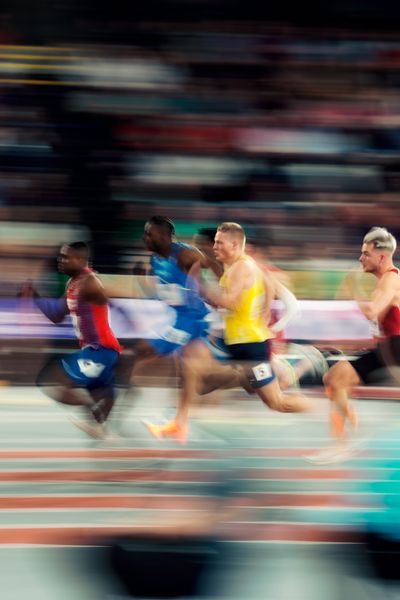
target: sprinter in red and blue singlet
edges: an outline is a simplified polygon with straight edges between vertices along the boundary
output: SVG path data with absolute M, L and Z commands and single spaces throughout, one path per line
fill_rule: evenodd
M 93 270 L 88 267 L 89 251 L 88 247 L 83 241 L 62 246 L 58 259 L 59 271 L 70 276 L 64 297 L 56 299 L 41 298 L 31 285 L 25 285 L 22 291 L 23 296 L 32 296 L 37 307 L 53 322 L 61 322 L 67 314 L 71 315 L 74 328 L 80 347 L 80 351 L 49 361 L 38 375 L 37 382 L 47 395 L 60 402 L 70 405 L 80 405 L 85 407 L 87 420 L 83 421 L 75 420 L 74 423 L 91 435 L 97 437 L 104 437 L 103 423 L 107 418 L 114 402 L 115 369 L 122 349 L 109 324 L 108 315 L 108 301 L 103 286 Z M 84 388 L 85 394 L 77 388 Z
M 108 307 L 107 303 L 96 304 L 94 301 L 90 302 L 84 297 L 84 288 L 88 286 L 88 280 L 91 278 L 97 279 L 92 269 L 85 267 L 79 275 L 69 280 L 66 290 L 66 298 L 68 310 L 71 316 L 75 332 L 81 348 L 88 346 L 113 349 L 117 352 L 121 352 L 121 346 L 112 331 L 108 319 Z

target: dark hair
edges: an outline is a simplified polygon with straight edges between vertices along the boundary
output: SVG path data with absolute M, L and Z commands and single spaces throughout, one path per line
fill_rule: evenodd
M 196 236 L 198 236 L 206 239 L 211 242 L 214 242 L 216 232 L 216 228 L 200 228 L 197 233 Z
M 175 227 L 171 219 L 168 218 L 164 216 L 156 215 L 150 218 L 147 222 L 151 224 L 155 225 L 160 228 L 164 231 L 168 233 L 171 237 L 175 235 Z
M 73 242 L 68 244 L 68 247 L 85 258 L 88 259 L 90 254 L 90 250 L 88 244 L 82 241 L 76 241 L 78 242 Z

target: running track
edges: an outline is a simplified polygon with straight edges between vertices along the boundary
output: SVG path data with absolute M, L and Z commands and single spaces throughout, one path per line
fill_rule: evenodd
M 142 390 L 131 409 L 126 407 L 114 416 L 123 419 L 125 436 L 122 441 L 106 444 L 90 440 L 69 422 L 64 409 L 46 400 L 32 388 L 3 388 L 0 395 L 0 545 L 44 545 L 65 546 L 100 545 L 124 533 L 167 533 L 182 522 L 199 525 L 223 509 L 223 516 L 215 519 L 215 531 L 221 539 L 238 542 L 287 543 L 357 543 L 369 519 L 380 512 L 387 497 L 396 504 L 400 488 L 400 403 L 369 399 L 359 403 L 362 444 L 356 456 L 341 465 L 314 466 L 303 458 L 312 451 L 325 446 L 327 441 L 327 401 L 321 396 L 320 412 L 315 416 L 277 414 L 267 410 L 256 400 L 225 394 L 222 405 L 194 409 L 191 436 L 187 445 L 153 441 L 140 420 L 167 415 L 174 393 L 162 389 Z

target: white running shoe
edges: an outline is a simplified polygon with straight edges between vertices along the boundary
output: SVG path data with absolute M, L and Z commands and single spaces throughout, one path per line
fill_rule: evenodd
M 337 464 L 345 461 L 354 457 L 357 453 L 357 449 L 352 446 L 347 445 L 345 446 L 336 446 L 330 447 L 306 456 L 304 458 L 309 462 L 316 465 L 322 465 Z
M 74 416 L 70 416 L 70 421 L 78 428 L 86 433 L 91 437 L 97 439 L 105 440 L 107 436 L 104 425 L 97 422 L 93 419 L 93 421 L 89 421 L 88 419 L 83 418 L 81 419 Z

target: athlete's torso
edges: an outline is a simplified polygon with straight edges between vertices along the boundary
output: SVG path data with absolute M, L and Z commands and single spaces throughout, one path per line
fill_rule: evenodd
M 378 321 L 380 336 L 383 337 L 391 337 L 396 335 L 400 335 L 400 307 L 397 305 L 392 305 L 388 310 L 383 317 L 381 317 Z M 399 269 L 394 268 L 390 270 L 398 275 L 399 275 Z
M 72 318 L 75 333 L 81 347 L 87 346 L 111 348 L 117 351 L 121 351 L 121 346 L 111 330 L 108 319 L 108 304 L 97 305 L 82 299 L 81 294 L 81 287 L 84 280 L 92 270 L 87 267 L 78 277 L 70 279 L 67 285 L 66 293 L 67 305 Z
M 172 307 L 179 313 L 188 312 L 193 313 L 194 318 L 201 318 L 208 313 L 208 309 L 199 294 L 197 282 L 184 271 L 179 265 L 179 254 L 186 248 L 191 248 L 187 245 L 179 242 L 173 242 L 171 248 L 171 254 L 167 257 L 162 257 L 158 255 L 152 255 L 151 260 L 151 272 L 157 279 L 157 289 L 158 297 Z
M 265 316 L 265 286 L 263 274 L 255 262 L 251 257 L 245 255 L 238 259 L 248 262 L 254 273 L 254 280 L 251 286 L 242 293 L 241 298 L 233 310 L 228 310 L 224 316 L 225 326 L 224 338 L 226 345 L 265 341 L 273 336 L 266 323 Z M 225 270 L 220 280 L 220 285 L 228 291 L 230 286 L 230 271 L 231 267 Z

